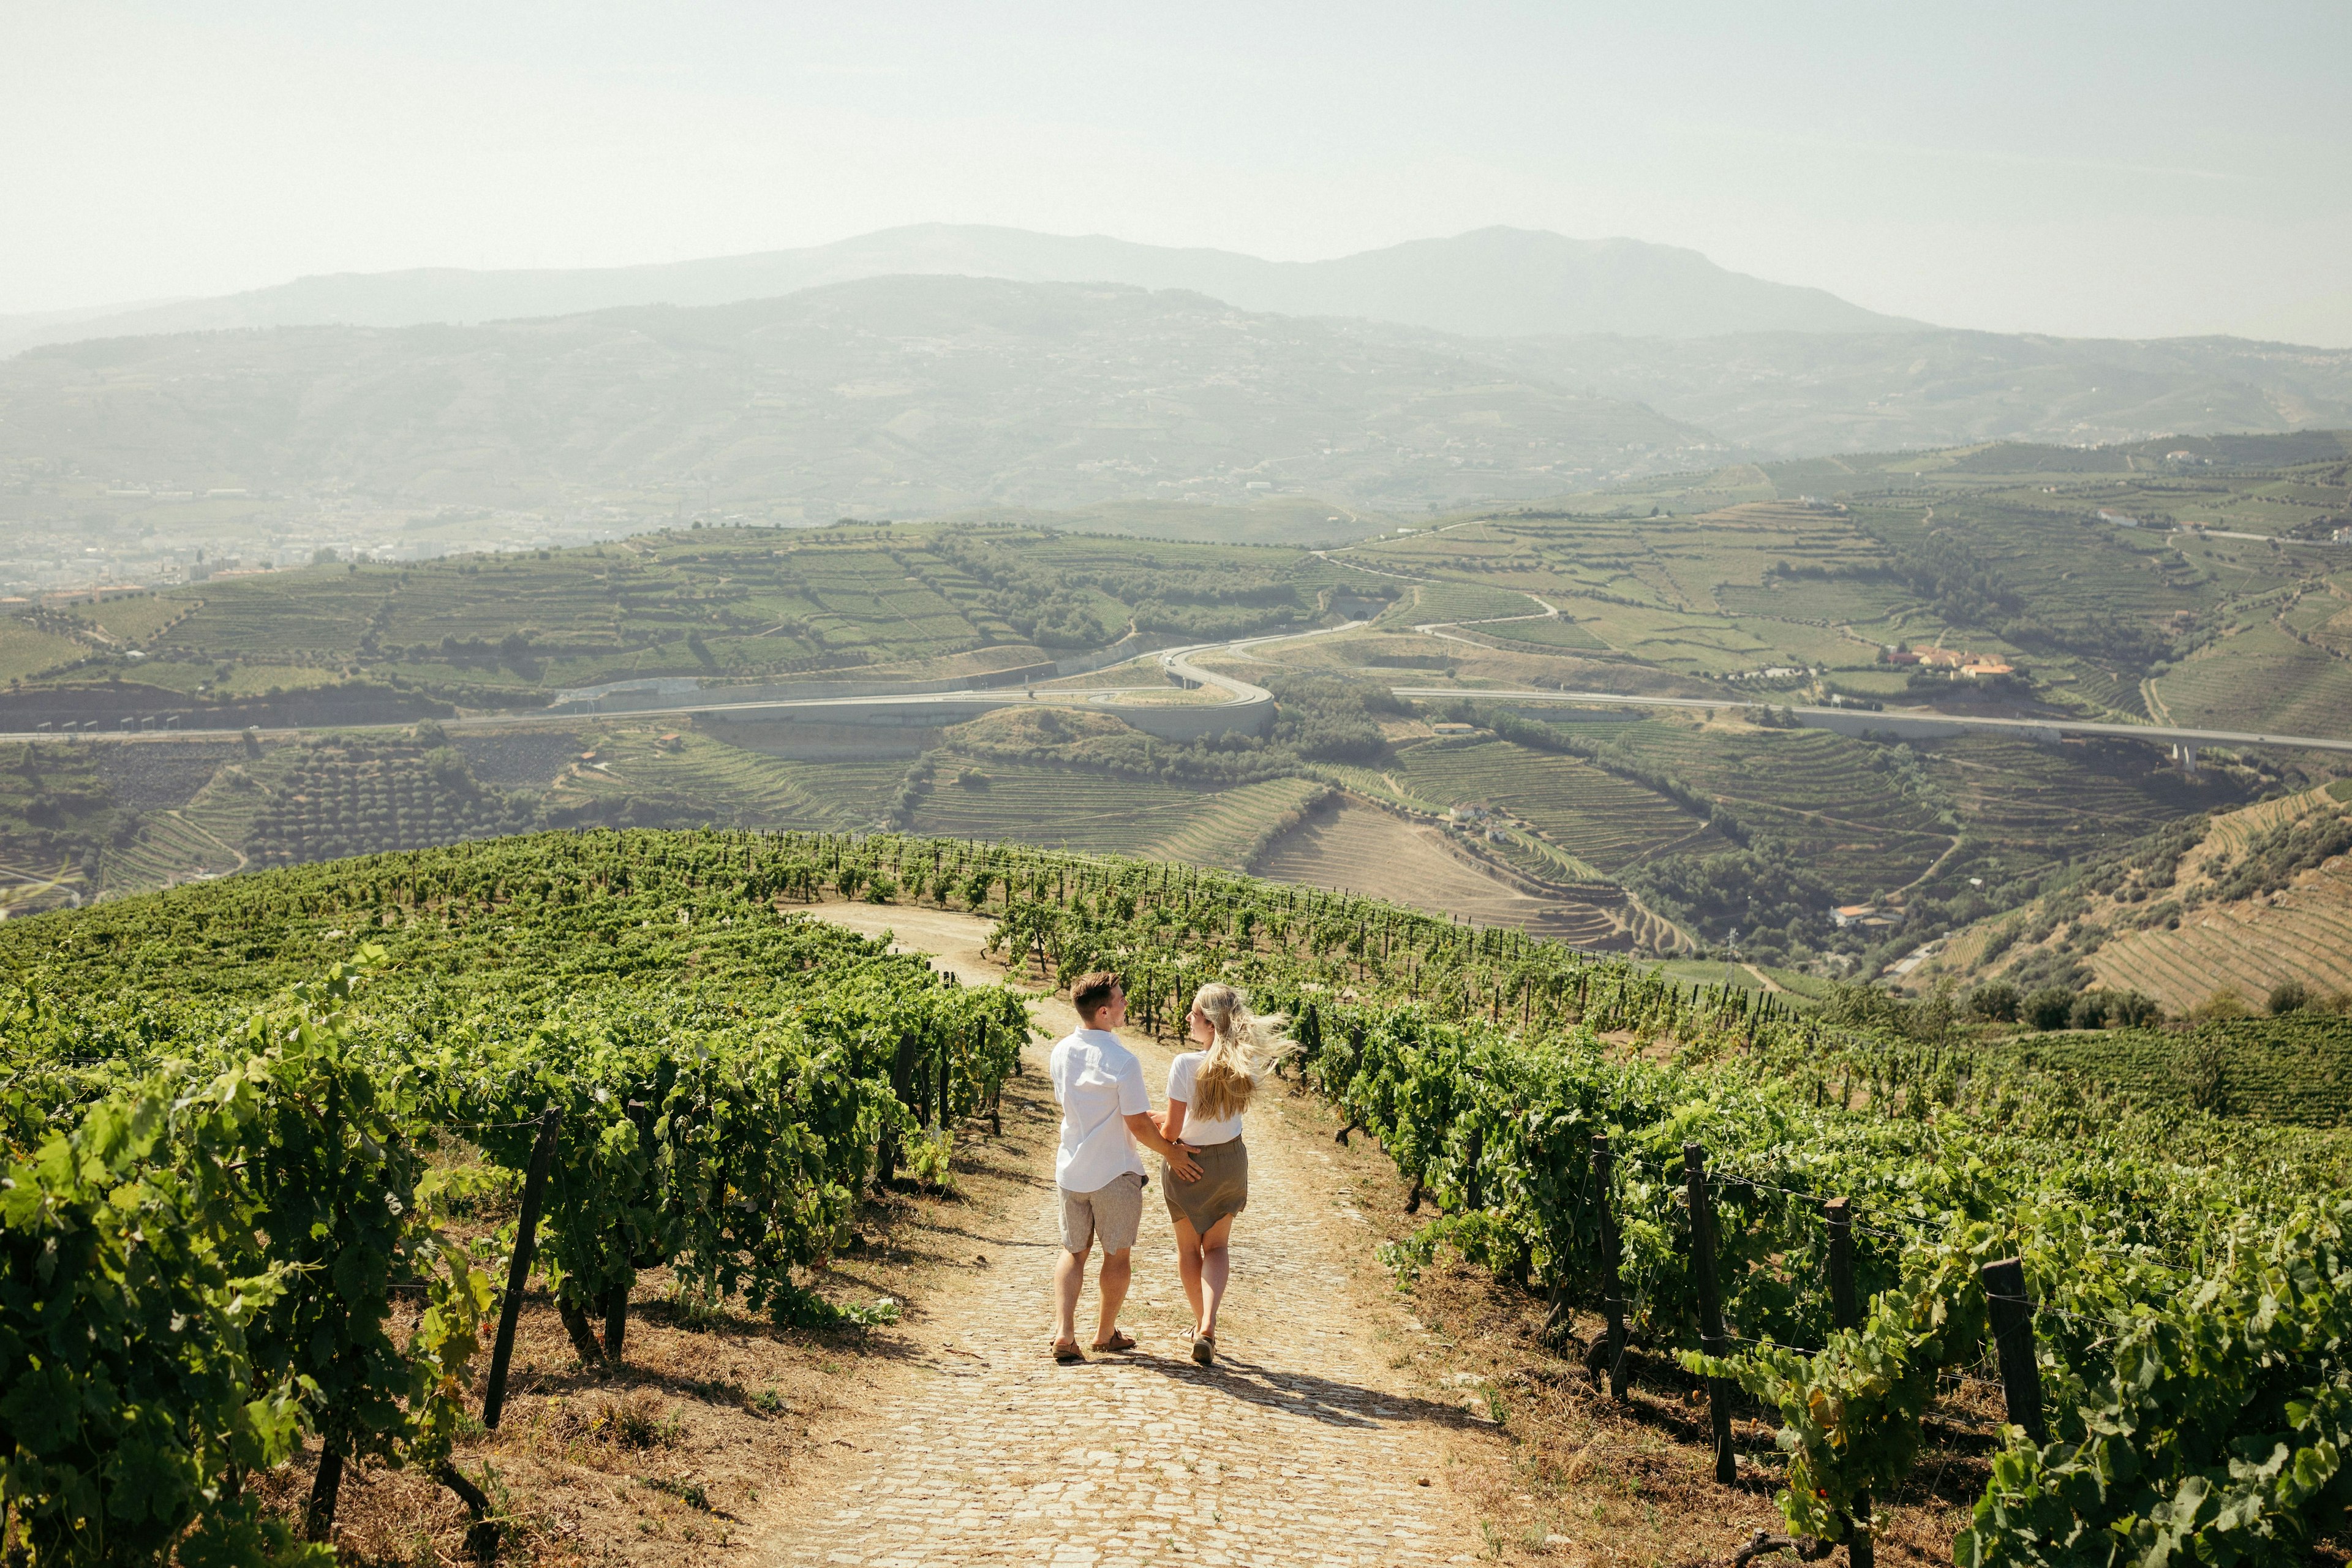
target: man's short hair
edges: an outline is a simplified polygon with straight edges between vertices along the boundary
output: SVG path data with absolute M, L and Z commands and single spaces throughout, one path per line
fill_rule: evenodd
M 1073 984 L 1072 1001 L 1082 1023 L 1088 1021 L 1097 1011 L 1110 1004 L 1116 993 L 1122 989 L 1120 979 L 1113 971 L 1097 970 L 1083 974 Z

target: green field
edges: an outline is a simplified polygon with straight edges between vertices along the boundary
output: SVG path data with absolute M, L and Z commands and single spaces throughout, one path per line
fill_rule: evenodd
M 2284 1018 L 2258 1018 L 2204 1024 L 2184 1033 L 2145 1030 L 2079 1031 L 2029 1037 L 2007 1050 L 2022 1062 L 2124 1089 L 2143 1104 L 2193 1105 L 2270 1121 L 2324 1128 L 2352 1126 L 2352 1021 L 2335 1016 L 2301 1014 Z
M 1541 608 L 1526 595 L 1510 590 L 1453 582 L 1414 584 L 1381 617 L 1381 627 L 1392 630 L 1433 623 L 1454 623 L 1541 614 Z M 1475 548 L 1471 542 L 1457 542 L 1454 535 L 1447 535 L 1447 552 Z
M 1587 626 L 1564 615 L 1560 617 L 1502 623 L 1476 627 L 1476 634 L 1507 643 L 1578 651 L 1606 651 L 1611 647 Z
M 24 616 L 0 616 L 0 682 L 12 682 L 30 679 L 58 665 L 84 657 L 91 649 L 70 637 L 41 627 Z

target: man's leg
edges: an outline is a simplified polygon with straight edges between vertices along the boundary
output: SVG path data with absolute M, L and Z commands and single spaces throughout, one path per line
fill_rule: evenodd
M 1076 1347 L 1075 1313 L 1083 1286 L 1085 1264 L 1096 1237 L 1096 1220 L 1089 1195 L 1061 1191 L 1060 1239 L 1063 1248 L 1055 1266 L 1056 1326 L 1055 1350 Z
M 1140 1220 L 1142 1183 L 1139 1175 L 1127 1173 L 1087 1198 L 1097 1226 L 1095 1237 L 1104 1249 L 1098 1279 L 1100 1293 L 1100 1328 L 1095 1342 L 1097 1349 L 1128 1348 L 1132 1342 L 1113 1346 L 1118 1335 L 1118 1316 L 1131 1279 L 1130 1250 L 1138 1237 Z
M 1196 1336 L 1204 1323 L 1202 1275 L 1202 1239 L 1189 1221 L 1179 1217 L 1173 1220 L 1180 1275 L 1184 1293 L 1193 1313 Z
M 1230 1270 L 1229 1239 L 1235 1215 L 1229 1214 L 1220 1218 L 1202 1238 L 1200 1270 L 1205 1309 L 1201 1332 L 1214 1338 L 1217 1313 L 1228 1284 Z
M 1116 1332 L 1119 1310 L 1129 1287 L 1131 1276 L 1131 1254 L 1129 1249 L 1110 1250 L 1107 1247 L 1099 1271 L 1100 1311 L 1099 1327 L 1095 1344 L 1097 1349 L 1107 1347 Z M 1069 1298 L 1075 1305 L 1075 1291 Z
M 1074 1251 L 1064 1249 L 1058 1258 L 1055 1269 L 1057 1319 L 1055 1346 L 1075 1345 L 1075 1312 L 1082 1290 L 1087 1249 Z M 1108 1275 L 1108 1264 L 1107 1259 L 1105 1268 Z

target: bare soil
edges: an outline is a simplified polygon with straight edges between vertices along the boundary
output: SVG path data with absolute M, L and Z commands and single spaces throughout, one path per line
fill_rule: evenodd
M 1274 879 L 1372 897 L 1439 914 L 1454 914 L 1480 924 L 1508 926 L 1585 944 L 1617 937 L 1619 925 L 1607 909 L 1538 898 L 1487 875 L 1448 852 L 1438 828 L 1408 822 L 1378 808 L 1351 803 L 1291 830 L 1262 853 L 1252 868 L 1255 874 Z

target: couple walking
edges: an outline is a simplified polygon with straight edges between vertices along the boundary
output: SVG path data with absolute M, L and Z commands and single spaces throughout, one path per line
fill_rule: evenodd
M 1229 1239 L 1234 1219 L 1246 1205 L 1248 1167 L 1242 1117 L 1256 1084 L 1261 1026 L 1233 987 L 1213 983 L 1198 990 L 1187 1018 L 1192 1049 L 1171 1063 L 1164 1115 L 1153 1117 L 1141 1064 L 1113 1033 L 1126 1020 L 1126 996 L 1116 974 L 1095 971 L 1077 979 L 1071 995 L 1081 1026 L 1052 1048 L 1049 1074 L 1063 1112 L 1057 1163 L 1063 1252 L 1056 1265 L 1057 1327 L 1052 1352 L 1058 1363 L 1083 1362 L 1074 1321 L 1088 1251 L 1101 1244 L 1099 1326 L 1092 1346 L 1097 1352 L 1130 1350 L 1137 1342 L 1117 1326 L 1131 1275 L 1129 1254 L 1140 1228 L 1145 1173 L 1139 1144 L 1160 1155 L 1162 1190 L 1176 1237 L 1181 1281 L 1195 1319 L 1192 1359 L 1204 1366 L 1213 1360 L 1218 1311 L 1230 1277 Z

